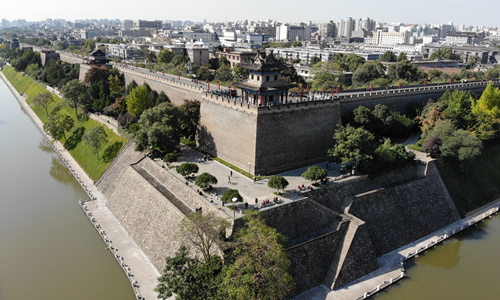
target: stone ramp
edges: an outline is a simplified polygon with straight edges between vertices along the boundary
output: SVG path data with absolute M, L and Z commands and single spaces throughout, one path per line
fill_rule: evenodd
M 190 215 L 194 211 L 187 206 L 184 202 L 175 195 L 163 184 L 155 177 L 149 172 L 140 165 L 135 165 L 131 166 L 135 170 L 145 179 L 161 193 L 185 215 Z
M 344 262 L 346 258 L 350 248 L 352 242 L 356 233 L 357 228 L 359 224 L 359 220 L 354 218 L 350 220 L 350 221 L 346 232 L 339 247 L 337 249 L 334 257 L 332 261 L 328 272 L 325 278 L 324 283 L 326 286 L 333 290 L 336 282 L 338 278 Z

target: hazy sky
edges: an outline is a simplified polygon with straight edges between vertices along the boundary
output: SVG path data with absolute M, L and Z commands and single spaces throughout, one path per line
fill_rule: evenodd
M 500 6 L 500 0 L 360 0 L 256 0 L 154 0 L 114 0 L 92 1 L 58 0 L 0 0 L 0 17 L 10 20 L 17 19 L 25 19 L 29 21 L 43 20 L 47 18 L 60 18 L 68 20 L 83 19 L 115 19 L 182 20 L 201 21 L 206 18 L 208 22 L 244 20 L 260 20 L 271 19 L 283 22 L 298 22 L 303 21 L 324 22 L 328 20 L 337 21 L 342 18 L 349 17 L 355 18 L 369 17 L 375 21 L 417 23 L 447 23 L 452 20 L 456 25 L 479 25 L 500 26 L 499 18 Z

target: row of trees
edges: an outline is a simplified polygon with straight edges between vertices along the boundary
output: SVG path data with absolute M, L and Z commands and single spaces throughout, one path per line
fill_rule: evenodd
M 225 241 L 225 230 L 230 226 L 229 222 L 216 216 L 212 213 L 204 214 L 196 212 L 181 221 L 178 237 L 185 241 L 173 257 L 167 257 L 162 276 L 158 278 L 158 284 L 155 290 L 158 294 L 158 298 L 165 299 L 175 294 L 177 299 L 183 300 L 198 299 L 282 299 L 288 296 L 294 286 L 293 279 L 287 271 L 291 264 L 285 250 L 286 238 L 274 229 L 267 226 L 259 213 L 251 212 L 245 217 L 245 225 L 235 233 L 233 241 Z M 214 254 L 215 245 L 232 253 L 230 262 L 224 264 L 219 256 Z M 201 258 L 195 257 L 195 251 L 200 254 Z M 190 250 L 185 244 L 192 246 Z
M 441 157 L 448 161 L 470 161 L 480 154 L 483 145 L 499 139 L 500 135 L 500 92 L 498 88 L 494 88 L 492 83 L 490 82 L 482 94 L 480 98 L 476 100 L 472 94 L 468 92 L 457 90 L 452 93 L 448 91 L 437 101 L 432 101 L 427 104 L 418 119 L 422 133 L 422 138 L 417 145 L 421 145 L 422 151 L 430 153 L 434 157 Z

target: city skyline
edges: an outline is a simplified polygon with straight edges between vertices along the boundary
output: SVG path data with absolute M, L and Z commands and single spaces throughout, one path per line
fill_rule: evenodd
M 56 0 L 45 1 L 37 0 L 0 0 L 1 13 L 0 18 L 9 20 L 24 19 L 28 21 L 41 21 L 47 18 L 72 20 L 83 19 L 121 19 L 174 20 L 189 20 L 195 22 L 200 22 L 205 19 L 209 22 L 239 21 L 244 20 L 256 21 L 270 19 L 280 22 L 309 22 L 322 23 L 331 20 L 337 21 L 346 17 L 359 18 L 368 17 L 378 22 L 397 22 L 413 24 L 446 24 L 452 21 L 454 25 L 491 26 L 499 26 L 493 12 L 500 7 L 500 2 L 491 0 L 480 0 L 474 1 L 474 7 L 478 8 L 476 14 L 470 14 L 471 8 L 470 2 L 463 0 L 423 0 L 418 2 L 403 0 L 385 0 L 377 1 L 375 6 L 373 1 L 367 0 L 359 0 L 347 2 L 320 0 L 307 4 L 301 1 L 287 2 L 281 0 L 272 2 L 260 0 L 242 3 L 226 0 L 217 0 L 210 2 L 195 0 L 190 1 L 188 11 L 184 3 L 170 0 L 164 1 L 155 0 L 149 1 L 147 6 L 141 8 L 142 12 L 138 13 L 133 1 L 123 1 L 109 0 L 105 2 L 105 6 L 111 9 L 98 10 L 92 5 L 80 5 L 77 9 L 68 10 L 68 1 Z M 32 6 L 34 9 L 25 9 Z

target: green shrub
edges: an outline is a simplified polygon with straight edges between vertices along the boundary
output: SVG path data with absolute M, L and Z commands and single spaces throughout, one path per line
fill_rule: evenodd
M 184 163 L 177 167 L 177 172 L 183 176 L 187 176 L 191 174 L 197 173 L 199 170 L 199 168 L 197 164 L 191 163 Z
M 327 171 L 317 166 L 311 166 L 313 167 L 309 167 L 301 176 L 305 179 L 313 181 L 319 180 L 323 179 L 327 177 Z
M 164 157 L 163 159 L 166 163 L 170 163 L 178 161 L 177 160 L 177 155 L 174 153 L 167 153 Z
M 197 177 L 195 181 L 195 184 L 201 188 L 204 189 L 210 188 L 210 185 L 215 184 L 218 182 L 216 177 L 208 173 L 203 173 Z
M 238 199 L 237 202 L 242 202 L 243 200 L 242 196 L 239 193 L 237 189 L 229 189 L 225 191 L 222 196 L 221 199 L 223 202 L 224 203 L 232 202 L 233 197 Z

